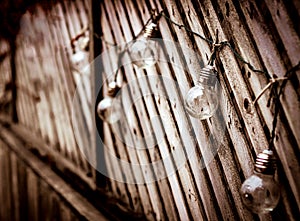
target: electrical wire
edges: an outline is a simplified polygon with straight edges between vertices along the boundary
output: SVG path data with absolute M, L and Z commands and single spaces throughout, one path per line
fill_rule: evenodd
M 221 50 L 225 45 L 229 48 L 238 60 L 247 65 L 250 70 L 256 73 L 265 74 L 270 78 L 269 82 L 262 90 L 253 102 L 253 107 L 263 94 L 271 87 L 271 91 L 273 91 L 273 96 L 270 96 L 268 103 L 270 103 L 272 98 L 273 98 L 275 106 L 274 115 L 269 143 L 269 149 L 272 150 L 274 149 L 274 143 L 276 135 L 277 120 L 280 110 L 280 98 L 283 93 L 284 87 L 288 79 L 294 74 L 296 70 L 300 69 L 300 62 L 285 73 L 284 77 L 278 78 L 273 78 L 267 71 L 258 69 L 254 67 L 251 63 L 244 59 L 232 46 L 229 41 L 224 41 L 218 42 L 218 30 L 216 30 L 216 40 L 214 41 L 205 37 L 202 35 L 194 31 L 188 27 L 173 20 L 168 16 L 164 12 L 164 10 L 158 11 L 153 8 L 150 12 L 151 17 L 146 21 L 141 30 L 138 34 L 133 37 L 132 41 L 126 44 L 124 49 L 120 52 L 118 60 L 118 65 L 128 48 L 129 43 L 137 39 L 143 32 L 150 21 L 158 22 L 162 17 L 172 24 L 176 26 L 180 29 L 182 28 L 189 33 L 196 36 L 205 41 L 212 46 L 212 53 L 209 60 L 208 64 L 213 65 L 215 60 L 217 56 L 217 52 Z M 106 41 L 101 37 L 99 38 L 109 45 L 115 46 L 118 44 L 113 44 Z M 120 67 L 115 71 L 115 80 L 116 82 Z M 278 91 L 279 82 L 282 81 L 282 82 Z

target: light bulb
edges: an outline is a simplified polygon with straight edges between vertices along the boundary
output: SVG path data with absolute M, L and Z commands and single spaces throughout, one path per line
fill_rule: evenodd
M 152 39 L 151 39 L 153 35 L 155 28 L 156 30 L 157 24 L 155 23 L 149 23 L 151 24 L 147 25 L 144 31 L 144 34 L 137 38 L 128 49 L 133 64 L 137 66 L 139 68 L 146 68 L 152 66 L 157 62 L 159 49 L 158 42 Z
M 73 54 L 71 58 L 72 64 L 73 62 L 73 67 L 81 73 L 86 74 L 88 74 L 89 71 L 87 57 L 87 53 L 83 51 L 79 50 Z
M 202 120 L 206 119 L 212 116 L 216 112 L 218 105 L 219 94 L 218 91 L 218 87 L 215 68 L 210 65 L 205 66 L 200 72 L 199 77 L 197 81 L 195 86 L 190 89 L 187 94 L 185 100 L 185 106 L 187 111 L 192 117 L 201 119 Z
M 279 201 L 280 197 L 280 191 L 278 183 L 274 180 L 275 166 L 275 159 L 272 150 L 265 150 L 258 155 L 256 161 L 255 166 L 255 170 L 254 174 L 247 179 L 245 181 L 242 185 L 241 190 L 241 194 L 242 200 L 244 204 L 248 209 L 254 213 L 260 214 L 263 213 L 267 213 L 273 210 L 277 205 Z
M 111 82 L 108 87 L 108 93 L 106 97 L 102 100 L 101 100 L 97 106 L 97 113 L 98 115 L 102 120 L 107 122 L 111 124 L 115 123 L 121 118 L 122 114 L 122 110 L 121 103 L 118 97 L 117 98 L 117 94 L 120 89 L 116 82 Z

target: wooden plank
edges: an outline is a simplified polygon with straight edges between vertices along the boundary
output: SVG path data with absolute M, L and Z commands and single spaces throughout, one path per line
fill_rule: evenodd
M 26 169 L 27 183 L 27 190 L 23 190 L 26 191 L 27 191 L 28 201 L 27 200 L 28 210 L 28 220 L 37 221 L 39 220 L 38 213 L 38 208 L 39 204 L 38 195 L 39 189 L 38 182 L 38 178 L 29 167 Z
M 81 27 L 82 29 L 88 26 L 89 24 L 89 12 L 87 11 L 85 11 L 84 5 L 83 1 L 77 0 L 76 1 L 76 8 L 80 17 L 81 25 Z M 87 2 L 89 1 L 84 1 Z
M 83 181 L 87 183 L 90 187 L 94 189 L 95 185 L 91 179 L 87 177 L 85 173 L 81 170 L 68 160 L 55 151 L 53 147 L 45 143 L 42 139 L 38 137 L 22 125 L 15 125 L 8 121 L 7 118 L 0 115 L 0 122 L 2 123 L 6 123 L 11 124 L 10 126 L 11 131 L 19 137 L 20 137 L 27 143 L 27 147 L 38 150 L 41 156 L 48 158 L 48 159 L 51 163 L 55 163 L 55 165 L 58 169 L 62 171 L 69 170 L 73 172 L 75 174 Z
M 0 179 L 2 183 L 2 203 L 1 207 L 3 207 L 4 220 L 14 220 L 13 205 L 14 198 L 13 198 L 11 181 L 12 181 L 11 175 L 10 158 L 9 152 L 7 148 L 5 148 L 5 144 L 4 144 L 0 151 L 1 151 L 0 155 L 1 169 L 1 179 Z
M 53 202 L 50 198 L 51 190 L 47 183 L 43 180 L 40 180 L 39 183 L 39 205 L 38 209 L 39 213 L 39 217 L 41 220 L 50 221 L 51 221 L 52 212 Z
M 1 160 L 0 167 L 1 170 L 0 177 L 2 181 L 4 177 L 3 173 L 4 174 L 6 169 L 6 165 L 3 163 L 3 159 L 5 158 L 6 144 L 3 143 L 1 139 L 0 142 L 0 158 Z M 5 202 L 6 200 L 5 194 L 6 192 L 5 187 L 5 183 L 4 182 L 0 182 L 0 196 L 1 202 Z M 0 216 L 1 220 L 3 220 L 7 219 L 8 215 L 7 217 L 6 202 L 5 205 L 1 206 L 0 209 Z
M 113 179 L 117 179 L 124 176 L 127 171 L 124 171 L 121 165 L 117 162 L 115 162 L 118 159 L 114 159 L 110 157 L 112 156 L 116 156 L 117 158 L 117 155 L 114 150 L 115 144 L 108 132 L 109 132 L 109 129 L 107 124 L 105 124 L 103 130 L 104 128 L 104 132 L 108 133 L 107 137 L 105 139 L 105 153 L 107 150 L 108 154 L 107 156 L 111 163 L 108 166 L 113 173 L 111 178 Z M 128 191 L 128 187 L 127 187 L 126 183 L 116 180 L 117 189 L 119 192 L 119 197 L 117 197 L 127 205 L 127 207 L 130 207 L 131 196 Z M 112 161 L 113 159 L 114 161 L 113 163 Z M 132 193 L 132 189 L 130 192 Z
M 23 205 L 20 205 L 20 198 L 18 190 L 19 177 L 18 176 L 18 160 L 17 156 L 13 153 L 10 153 L 10 159 L 11 165 L 10 163 L 11 171 L 11 178 L 12 176 L 11 185 L 12 191 L 13 207 L 12 211 L 14 211 L 14 220 L 16 221 L 21 219 L 20 214 L 20 207 Z
M 18 160 L 17 168 L 18 172 L 18 187 L 17 185 L 19 197 L 19 202 L 21 206 L 18 208 L 20 209 L 19 212 L 20 217 L 28 217 L 28 211 L 29 207 L 28 202 L 27 187 L 27 180 L 26 171 L 26 167 L 23 161 Z M 15 153 L 17 157 L 18 159 L 18 155 Z M 1 137 L 2 138 L 3 140 L 3 137 Z M 2 136 L 2 134 L 0 135 Z
M 90 220 L 108 220 L 97 210 L 81 195 L 73 189 L 64 181 L 57 175 L 45 164 L 32 155 L 29 151 L 25 149 L 20 140 L 18 139 L 11 133 L 6 130 L 1 126 L 0 129 L 1 133 L 0 134 L 1 139 L 5 140 L 8 144 L 11 150 L 18 155 L 20 161 L 25 162 L 27 166 L 31 168 L 34 173 L 36 173 L 39 178 L 43 180 L 65 201 L 70 205 L 72 205 L 73 209 L 81 215 L 83 219 Z
M 285 5 L 283 1 L 271 2 L 273 1 L 267 0 L 266 5 L 271 14 L 274 24 L 286 49 L 286 54 L 287 52 L 288 57 L 291 61 L 292 66 L 296 65 L 299 61 L 300 43 L 299 35 L 297 34 L 292 21 Z
M 33 130 L 35 130 L 35 125 L 38 126 L 38 123 L 37 125 L 35 124 L 31 124 L 34 122 L 36 123 L 36 120 L 32 118 L 32 113 L 35 112 L 34 109 L 34 105 L 32 105 L 32 101 L 26 93 L 19 93 L 19 98 L 17 102 L 19 102 L 22 104 L 22 108 L 19 112 L 21 113 L 22 112 L 21 116 L 24 115 L 23 120 L 21 117 L 21 123 L 25 124 L 27 127 Z M 17 83 L 18 84 L 25 87 L 23 82 L 26 82 L 26 75 L 28 75 L 27 68 L 24 63 L 24 59 L 22 58 L 23 56 L 19 56 L 19 52 L 22 55 L 23 53 L 23 51 L 18 49 L 16 54 L 17 54 L 16 64 L 17 68 L 17 73 L 25 73 L 22 75 L 18 76 Z

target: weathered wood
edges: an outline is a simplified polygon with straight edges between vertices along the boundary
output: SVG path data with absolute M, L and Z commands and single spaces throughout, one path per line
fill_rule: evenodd
M 154 92 L 158 86 L 160 91 L 166 91 L 166 95 L 173 95 L 180 101 L 191 85 L 191 81 L 195 80 L 202 65 L 195 64 L 183 48 L 184 59 L 172 52 L 173 58 L 183 66 L 187 67 L 187 71 L 177 70 L 170 65 L 158 63 L 155 68 L 148 68 L 146 72 L 128 67 L 124 68 L 124 75 L 128 83 L 144 76 L 162 74 L 181 83 L 184 90 L 178 90 L 170 85 L 166 85 L 157 81 L 146 83 L 139 81 L 136 87 L 127 92 L 124 106 L 129 124 L 124 133 L 129 130 L 141 136 L 150 131 L 157 135 L 159 132 L 167 134 L 163 145 L 159 145 L 159 156 L 163 156 L 169 152 L 166 148 L 174 142 L 180 142 L 190 151 L 197 154 L 194 161 L 190 160 L 184 170 L 180 170 L 175 180 L 168 176 L 168 183 L 171 187 L 175 204 L 181 218 L 197 219 L 222 219 L 237 219 L 250 220 L 257 219 L 243 206 L 239 193 L 239 189 L 244 177 L 248 177 L 252 172 L 255 154 L 268 147 L 269 135 L 265 127 L 271 128 L 273 115 L 269 109 L 265 107 L 267 100 L 267 96 L 260 98 L 258 113 L 249 114 L 246 103 L 254 98 L 268 82 L 267 76 L 254 74 L 236 58 L 229 48 L 225 47 L 220 51 L 216 66 L 219 71 L 219 78 L 222 88 L 222 98 L 217 116 L 204 123 L 191 118 L 186 118 L 182 104 L 174 105 L 155 98 L 144 98 L 135 104 L 134 109 L 126 108 L 132 100 L 130 95 L 136 96 Z M 263 35 L 264 31 L 263 17 L 268 15 L 259 8 L 253 8 L 259 12 L 261 24 L 250 19 L 248 1 L 238 2 L 206 1 L 202 2 L 190 1 L 179 2 L 169 1 L 150 1 L 146 3 L 137 1 L 115 1 L 113 6 L 105 2 L 104 12 L 109 18 L 102 17 L 104 39 L 118 44 L 132 40 L 132 33 L 137 34 L 145 21 L 150 17 L 149 10 L 153 8 L 164 9 L 170 16 L 175 21 L 213 40 L 216 38 L 216 28 L 219 32 L 219 41 L 228 40 L 237 51 L 256 68 L 266 67 L 270 73 L 276 69 L 283 76 L 289 59 L 285 59 L 285 65 L 279 61 L 278 47 L 273 38 L 267 39 L 269 46 L 262 46 L 265 37 L 257 37 Z M 282 145 L 277 145 L 276 149 L 287 176 L 289 183 L 284 184 L 287 188 L 291 187 L 297 198 L 299 189 L 292 174 L 299 174 L 299 161 L 288 137 L 299 139 L 296 134 L 297 122 L 294 122 L 290 130 L 287 125 L 278 124 L 283 128 L 278 137 Z M 290 33 L 293 42 L 297 42 L 299 38 L 295 31 L 286 9 L 286 5 L 279 1 L 276 7 L 267 1 L 263 5 L 268 7 L 276 28 L 291 60 L 294 66 L 297 62 L 297 55 L 300 51 L 287 40 Z M 199 38 L 188 35 L 185 31 L 161 19 L 159 25 L 159 29 L 164 39 L 171 39 L 197 51 L 206 64 L 212 49 Z M 289 108 L 296 105 L 297 94 L 289 82 L 285 92 L 293 99 L 284 98 L 288 104 L 282 103 L 285 113 L 292 109 L 294 113 L 299 113 L 298 108 Z M 218 156 L 214 156 L 215 147 L 207 137 L 211 133 L 220 140 Z M 165 117 L 167 123 L 162 122 L 154 127 L 150 119 L 155 114 Z M 194 196 L 203 202 L 203 210 L 188 199 L 190 189 Z M 122 154 L 122 144 L 116 144 L 116 148 L 121 156 L 127 152 L 129 160 L 134 154 L 125 149 Z M 279 122 L 291 124 L 292 114 L 284 114 Z M 278 64 L 271 63 L 268 47 L 276 57 Z M 287 211 L 295 210 L 288 202 L 284 202 Z M 210 162 L 209 166 L 199 171 L 203 159 L 205 164 Z M 167 217 L 173 215 L 171 208 L 166 208 Z M 116 63 L 117 56 L 111 56 L 111 62 Z M 261 219 L 271 219 L 271 216 L 262 216 Z M 156 153 L 149 151 L 150 159 Z M 287 169 L 287 165 L 292 165 L 293 169 Z M 179 131 L 179 121 L 183 129 Z M 293 160 L 288 163 L 287 157 Z M 166 197 L 162 203 L 168 202 Z M 162 185 L 158 190 L 165 189 Z M 291 212 L 286 216 L 293 216 Z M 281 28 L 284 23 L 287 27 Z M 114 134 L 119 132 L 111 130 Z M 163 197 L 164 193 L 158 192 Z M 166 52 L 172 51 L 166 48 Z
M 38 209 L 39 203 L 38 198 L 39 184 L 38 186 L 39 180 L 38 182 L 39 177 L 36 176 L 31 169 L 27 168 L 26 173 L 23 175 L 27 177 L 27 193 L 28 197 L 27 201 L 28 209 L 28 220 L 37 221 L 41 218 L 38 217 Z
M 67 197 L 62 204 L 58 186 L 48 184 L 52 173 L 39 174 L 35 159 L 31 163 L 18 153 L 10 153 L 10 146 L 23 146 L 19 139 L 28 143 L 23 151 L 30 149 L 62 173 L 70 173 L 86 183 L 96 192 L 95 172 L 85 159 L 84 155 L 95 162 L 96 156 L 94 116 L 94 90 L 102 85 L 94 85 L 92 75 L 79 74 L 71 60 L 75 52 L 71 46 L 71 39 L 87 27 L 90 17 L 94 20 L 91 24 L 98 26 L 96 34 L 90 24 L 89 31 L 90 38 L 97 38 L 103 45 L 89 44 L 98 52 L 110 49 L 112 43 L 119 44 L 130 41 L 141 29 L 144 23 L 150 16 L 150 9 L 163 9 L 170 18 L 212 40 L 216 40 L 216 29 L 219 34 L 219 41 L 228 40 L 235 50 L 256 68 L 266 70 L 271 74 L 256 74 L 237 58 L 227 46 L 221 49 L 215 62 L 221 87 L 220 105 L 216 114 L 208 120 L 200 121 L 189 116 L 184 109 L 184 97 L 189 88 L 196 83 L 199 71 L 209 58 L 212 46 L 198 37 L 188 34 L 184 29 L 175 26 L 162 17 L 158 24 L 159 31 L 163 39 L 178 42 L 182 47 L 175 50 L 168 46 L 160 49 L 160 59 L 166 60 L 168 55 L 171 62 L 158 62 L 154 67 L 140 70 L 130 64 L 122 69 L 123 78 L 129 85 L 123 92 L 123 121 L 115 125 L 104 124 L 103 129 L 105 146 L 104 157 L 109 177 L 121 177 L 130 183 L 121 183 L 116 180 L 110 180 L 106 189 L 108 193 L 118 199 L 117 205 L 128 208 L 139 214 L 143 213 L 148 220 L 296 220 L 299 216 L 300 199 L 299 132 L 299 71 L 287 83 L 282 96 L 274 149 L 279 160 L 277 178 L 281 184 L 282 199 L 273 213 L 259 217 L 252 214 L 242 205 L 239 189 L 243 180 L 252 174 L 255 155 L 268 146 L 274 113 L 274 106 L 267 107 L 269 92 L 265 93 L 259 100 L 253 113 L 249 113 L 251 102 L 268 82 L 270 77 L 283 76 L 288 69 L 299 62 L 300 46 L 298 21 L 300 8 L 297 1 L 285 2 L 281 0 L 274 2 L 267 0 L 261 2 L 212 0 L 196 1 L 153 0 L 145 1 L 99 1 L 99 13 L 91 9 L 91 2 L 87 0 L 65 1 L 57 1 L 46 13 L 41 6 L 25 14 L 17 40 L 16 64 L 18 91 L 17 110 L 20 124 L 0 131 L 5 142 L 0 143 L 1 172 L 0 199 L 12 197 L 18 201 L 9 200 L 0 210 L 0 219 L 19 219 L 25 217 L 31 220 L 77 220 L 84 219 L 72 205 L 71 192 L 63 188 Z M 103 73 L 93 73 L 101 76 L 105 84 L 102 90 L 106 93 L 106 80 L 111 80 L 117 65 L 118 51 L 102 58 Z M 0 65 L 0 102 L 4 95 L 10 103 L 11 93 L 3 94 L 5 85 L 12 76 L 7 57 Z M 167 174 L 176 167 L 180 168 L 165 178 L 152 183 L 135 185 L 134 181 L 152 181 Z M 152 167 L 151 163 L 167 158 L 175 152 L 179 154 L 170 157 L 161 168 Z M 116 164 L 112 154 L 130 165 Z M 85 62 L 92 61 L 94 57 L 92 53 L 86 53 Z M 8 50 L 7 45 L 1 43 L 0 52 Z M 31 92 L 37 93 L 41 100 L 35 99 Z M 180 87 L 171 84 L 168 80 L 178 82 Z M 1 123 L 8 124 L 9 120 L 0 118 Z M 8 213 L 12 209 L 19 211 L 14 215 Z M 153 141 L 142 139 L 153 135 Z M 165 97 L 153 95 L 161 92 Z M 192 49 L 196 55 L 191 54 L 188 49 Z M 6 188 L 8 183 L 12 183 L 11 188 Z M 41 138 L 33 138 L 37 133 Z M 136 168 L 132 164 L 143 165 Z M 95 13 L 87 16 L 89 11 Z M 20 138 L 13 139 L 14 135 Z
M 35 220 L 32 215 L 37 213 L 37 209 L 38 205 L 36 192 L 33 193 L 29 191 L 31 183 L 34 186 L 33 191 L 38 189 L 38 183 L 36 182 L 30 183 L 30 180 L 39 179 L 46 183 L 53 191 L 52 201 L 54 199 L 52 211 L 49 215 L 60 217 L 59 210 L 59 203 L 65 203 L 72 208 L 80 219 L 85 220 L 107 220 L 104 216 L 89 203 L 86 198 L 85 198 L 73 189 L 45 164 L 39 160 L 25 148 L 22 142 L 13 134 L 1 126 L 0 129 L 0 137 L 9 146 L 3 147 L 1 146 L 1 151 L 5 150 L 8 154 L 10 150 L 17 155 L 22 164 L 19 165 L 22 170 L 18 176 L 22 178 L 19 188 L 20 194 L 24 197 L 22 201 L 26 204 L 29 210 L 22 210 L 27 213 L 30 220 Z M 37 203 L 34 207 L 34 202 L 28 203 L 30 199 L 35 201 Z M 20 217 L 26 217 L 28 216 L 22 213 L 21 212 Z M 8 203 L 4 205 L 10 207 L 12 203 Z M 11 199 L 10 195 L 4 198 Z M 10 212 L 11 211 L 8 207 L 6 211 Z M 25 194 L 21 191 L 23 190 L 28 193 Z M 7 191 L 7 195 L 11 193 L 11 191 Z M 51 198 L 51 195 L 46 195 L 50 198 Z M 21 209 L 25 209 L 24 205 Z M 10 181 L 10 178 L 5 180 Z M 29 173 L 31 174 L 28 178 Z

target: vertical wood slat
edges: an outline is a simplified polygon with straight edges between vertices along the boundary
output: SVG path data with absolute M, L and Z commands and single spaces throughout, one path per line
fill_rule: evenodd
M 20 211 L 20 207 L 23 205 L 20 205 L 20 198 L 18 190 L 19 177 L 18 176 L 18 159 L 16 155 L 12 153 L 10 153 L 10 156 L 11 164 L 7 166 L 10 166 L 11 168 L 11 173 L 12 181 L 11 179 L 12 197 L 11 197 L 13 200 L 13 207 L 12 211 L 14 211 L 14 221 L 21 220 Z
M 142 204 L 147 206 L 144 206 L 144 210 L 145 214 L 149 217 L 149 214 L 152 218 L 152 214 L 147 212 L 151 207 L 151 203 L 149 206 L 149 196 L 144 187 L 140 187 L 139 185 L 138 189 L 142 192 L 140 192 L 141 196 L 136 192 L 136 188 L 135 185 L 127 184 L 122 184 L 122 189 L 126 188 L 130 191 L 131 195 L 128 196 L 127 203 L 131 202 L 133 204 L 134 210 L 138 212 L 142 208 L 138 208 L 142 206 L 137 204 L 139 204 L 140 200 L 140 196 L 143 200 Z M 123 149 L 121 148 L 126 148 L 126 146 L 123 146 L 122 142 L 119 141 L 119 137 L 114 137 L 115 143 L 110 142 L 111 137 L 109 136 L 105 136 L 104 140 L 105 144 L 105 149 L 108 148 L 112 150 L 106 151 L 104 152 L 109 154 L 106 155 L 106 160 L 110 161 L 111 157 L 111 154 L 116 155 L 113 146 L 118 146 L 119 148 L 118 152 L 120 153 L 120 158 L 129 162 L 132 162 L 132 158 L 136 156 L 132 156 L 128 159 L 125 152 L 121 150 Z M 120 172 L 124 174 L 130 174 L 130 175 L 126 175 L 126 179 L 132 180 L 134 179 L 131 175 L 132 174 L 136 174 L 138 173 L 140 178 L 141 174 L 137 171 L 133 171 L 131 168 L 130 171 L 123 171 L 123 168 L 118 169 L 122 171 L 115 171 L 116 173 Z M 110 67 L 104 67 L 104 70 L 107 74 L 110 73 L 112 69 L 113 71 L 113 67 L 109 66 Z M 109 131 L 108 125 L 104 125 L 106 133 L 110 132 Z M 103 63 L 108 63 L 111 61 L 107 60 L 104 60 Z M 106 85 L 103 85 L 105 91 L 107 90 Z M 121 177 L 120 173 L 119 175 L 115 174 L 115 176 L 120 177 Z M 106 23 L 106 19 L 104 18 L 104 24 Z M 117 183 L 118 187 L 120 184 L 118 181 Z M 105 76 L 103 77 L 107 78 L 110 76 Z M 109 171 L 112 168 L 108 167 Z M 112 165 L 110 164 L 108 163 L 108 165 Z M 111 182 L 115 183 L 114 181 Z M 105 56 L 104 59 L 106 58 Z
M 5 144 L 1 141 L 0 142 L 0 159 L 1 161 L 0 166 L 1 170 L 0 177 L 2 181 L 1 183 L 0 181 L 0 198 L 2 202 L 6 202 L 1 206 L 0 211 L 0 216 L 1 220 L 4 220 L 6 217 L 11 218 L 9 213 L 8 215 L 8 213 L 10 210 L 10 201 L 7 202 L 7 198 L 9 200 L 11 199 L 9 195 L 6 195 L 10 192 L 6 189 L 9 182 L 9 181 L 6 176 L 7 176 L 7 171 L 8 169 L 7 164 L 5 159 L 7 159 L 7 150 L 3 148 Z
M 38 208 L 39 204 L 38 195 L 39 187 L 38 182 L 39 184 L 38 178 L 32 171 L 31 169 L 27 169 L 26 171 L 27 181 L 27 190 L 24 191 L 27 191 L 28 198 L 27 205 L 29 205 L 28 214 L 28 220 L 37 221 L 41 219 L 38 216 Z
M 9 82 L 11 81 L 11 63 L 9 53 L 10 50 L 8 42 L 3 40 L 0 40 L 0 54 L 2 59 L 0 65 L 0 74 L 1 72 L 0 79 L 0 110 L 4 111 L 4 110 L 5 105 L 6 107 L 10 101 L 12 97 L 12 94 L 10 90 L 9 91 L 5 91 L 5 85 Z M 7 110 L 5 110 L 5 111 L 9 111 Z

